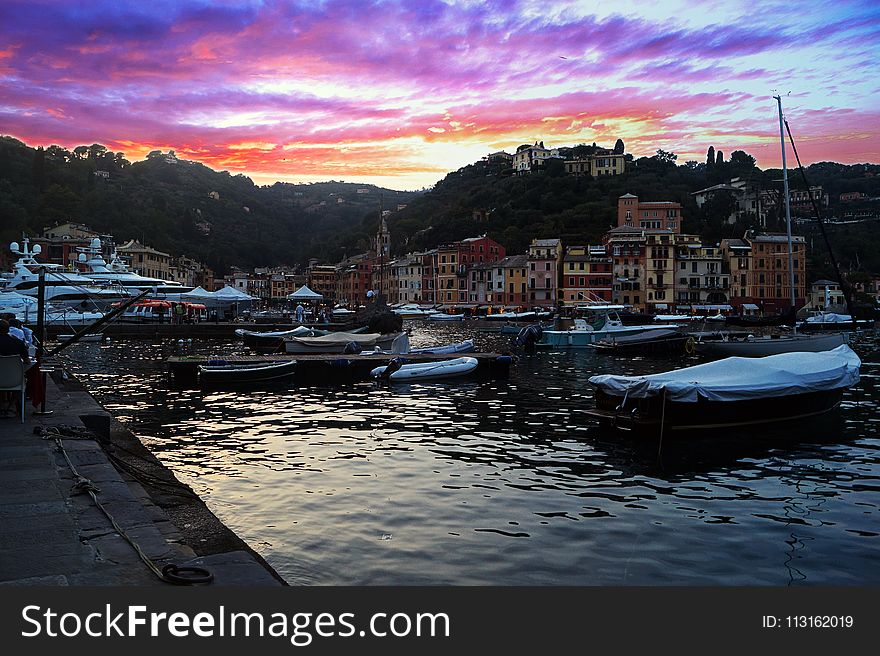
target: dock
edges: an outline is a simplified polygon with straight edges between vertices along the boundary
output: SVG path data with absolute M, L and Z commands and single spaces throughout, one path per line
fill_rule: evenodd
M 105 326 L 100 332 L 106 336 L 114 338 L 153 339 L 238 339 L 234 330 L 241 329 L 257 332 L 291 330 L 300 325 L 291 323 L 277 324 L 260 324 L 244 322 L 203 322 L 182 324 L 114 321 Z M 336 332 L 341 331 L 345 332 L 353 330 L 362 324 L 347 323 L 315 324 L 301 324 L 307 328 L 318 329 Z M 82 326 L 51 325 L 46 328 L 50 336 L 76 333 Z
M 515 357 L 507 354 L 491 353 L 430 354 L 415 353 L 411 354 L 393 354 L 370 353 L 362 355 L 330 354 L 282 354 L 260 355 L 231 355 L 222 357 L 223 362 L 231 363 L 263 363 L 296 360 L 297 366 L 293 378 L 294 384 L 336 384 L 370 380 L 370 371 L 377 367 L 387 365 L 393 358 L 401 358 L 405 364 L 416 363 L 438 362 L 457 357 L 474 357 L 479 363 L 473 376 L 494 379 L 507 378 Z M 174 384 L 180 387 L 198 387 L 198 367 L 217 359 L 206 356 L 172 356 L 166 362 Z
M 213 585 L 279 586 L 286 583 L 255 551 L 224 525 L 192 490 L 165 468 L 131 431 L 110 416 L 73 377 L 57 372 L 47 375 L 47 403 L 52 415 L 37 415 L 29 401 L 25 424 L 17 417 L 0 417 L 0 519 L 3 529 L 0 539 L 0 586 L 168 586 L 142 560 L 122 532 L 137 543 L 143 554 L 161 569 L 166 564 L 207 569 L 214 578 Z M 112 514 L 115 526 L 103 512 Z

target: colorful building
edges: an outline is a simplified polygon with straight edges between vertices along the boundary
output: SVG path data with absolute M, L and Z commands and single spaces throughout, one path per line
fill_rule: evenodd
M 605 246 L 599 246 L 567 246 L 563 258 L 560 291 L 560 299 L 567 305 L 576 305 L 585 301 L 602 300 L 611 302 L 613 297 L 613 259 L 607 255 Z
M 548 239 L 533 239 L 528 249 L 528 262 L 529 276 L 528 291 L 529 295 L 528 302 L 531 307 L 556 307 L 559 300 L 559 277 L 563 255 L 561 239 L 556 238 Z
M 681 229 L 682 208 L 680 203 L 671 201 L 640 201 L 638 197 L 629 193 L 619 197 L 618 202 L 618 214 L 617 227 L 624 226 L 646 230 L 666 230 L 677 234 Z

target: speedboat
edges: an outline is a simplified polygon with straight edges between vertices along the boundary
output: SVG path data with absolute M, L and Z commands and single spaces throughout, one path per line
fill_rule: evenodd
M 617 313 L 623 306 L 608 305 L 591 307 L 591 322 L 584 318 L 578 318 L 574 320 L 574 326 L 566 330 L 543 330 L 541 338 L 535 346 L 539 348 L 552 349 L 585 348 L 598 341 L 618 337 L 640 334 L 655 330 L 666 330 L 679 327 L 675 324 L 655 325 L 636 325 L 630 326 L 624 325 Z
M 642 376 L 598 375 L 588 380 L 596 389 L 596 407 L 586 413 L 599 419 L 602 427 L 628 431 L 645 431 L 660 436 L 664 430 L 699 430 L 708 431 L 801 419 L 826 413 L 839 406 L 844 390 L 859 383 L 861 359 L 847 346 L 843 345 L 829 351 L 817 352 L 794 352 L 758 358 L 733 357 L 677 370 Z

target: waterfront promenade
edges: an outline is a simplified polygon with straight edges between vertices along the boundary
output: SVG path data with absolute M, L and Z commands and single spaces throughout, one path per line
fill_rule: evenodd
M 38 433 L 60 429 L 64 450 L 77 471 L 98 487 L 97 497 L 121 527 L 160 568 L 167 564 L 204 567 L 214 575 L 213 585 L 283 585 L 281 578 L 215 517 L 188 487 L 184 486 L 145 449 L 133 434 L 109 416 L 75 380 L 48 376 L 48 408 L 54 412 L 46 416 L 33 415 L 30 403 L 24 425 L 17 416 L 0 420 L 0 585 L 111 585 L 134 586 L 166 585 L 144 564 L 130 544 L 121 537 L 87 493 L 78 492 L 77 480 L 55 442 Z

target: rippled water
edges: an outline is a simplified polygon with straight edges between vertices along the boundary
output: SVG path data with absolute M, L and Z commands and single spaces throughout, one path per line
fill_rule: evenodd
M 840 411 L 823 421 L 787 429 L 665 442 L 658 457 L 657 442 L 603 437 L 583 413 L 593 399 L 587 378 L 597 373 L 647 373 L 696 363 L 686 359 L 623 358 L 585 352 L 543 352 L 522 358 L 506 381 L 427 383 L 381 387 L 368 383 L 336 387 L 278 387 L 230 392 L 171 389 L 163 360 L 179 352 L 215 354 L 240 352 L 240 343 L 199 342 L 189 347 L 135 340 L 71 347 L 67 362 L 106 408 L 140 435 L 161 460 L 204 497 L 210 508 L 293 584 L 791 585 L 880 583 L 880 471 L 879 354 L 863 351 L 862 384 L 847 393 Z M 414 347 L 473 337 L 481 349 L 492 350 L 507 343 L 500 335 L 413 321 Z

